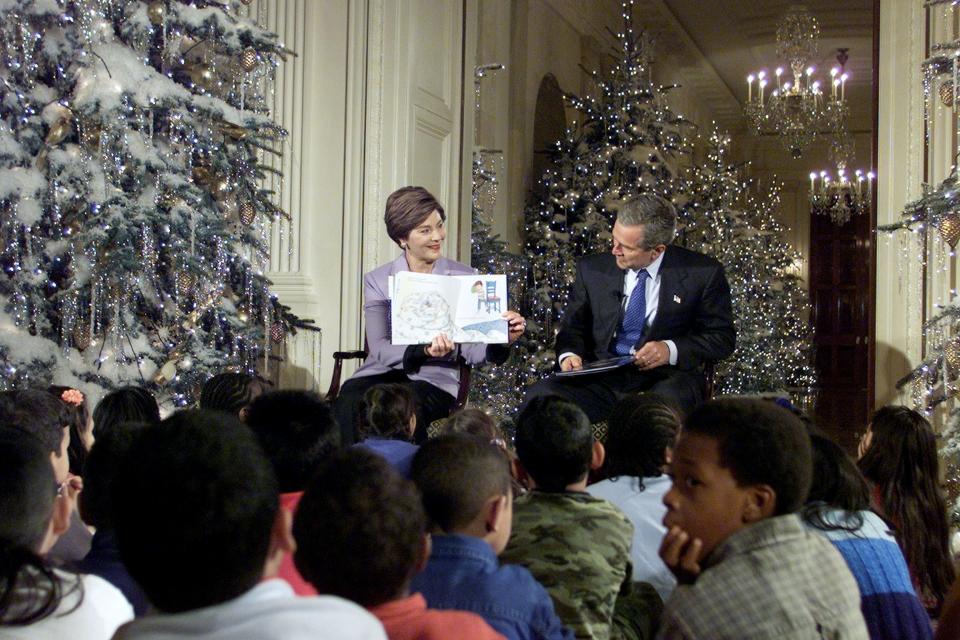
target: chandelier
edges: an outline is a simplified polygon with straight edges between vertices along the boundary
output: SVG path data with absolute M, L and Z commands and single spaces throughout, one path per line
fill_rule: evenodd
M 755 135 L 768 134 L 777 135 L 794 158 L 800 158 L 822 128 L 833 131 L 846 119 L 845 84 L 849 76 L 842 70 L 847 58 L 845 49 L 841 49 L 838 58 L 840 65 L 831 71 L 830 96 L 826 95 L 819 80 L 814 78 L 815 68 L 809 64 L 817 53 L 820 31 L 817 20 L 805 10 L 801 9 L 787 14 L 777 29 L 777 57 L 788 62 L 791 76 L 786 78 L 783 67 L 777 67 L 771 79 L 765 70 L 748 75 L 748 99 L 744 109 L 751 130 Z M 775 80 L 776 88 L 771 85 Z
M 810 202 L 812 212 L 816 215 L 829 216 L 836 225 L 842 226 L 854 216 L 868 213 L 872 202 L 872 192 L 875 175 L 872 171 L 865 173 L 859 169 L 855 170 L 853 177 L 848 174 L 848 168 L 854 153 L 854 144 L 848 133 L 845 123 L 841 122 L 829 150 L 829 160 L 836 168 L 836 176 L 835 180 L 826 170 L 810 173 Z

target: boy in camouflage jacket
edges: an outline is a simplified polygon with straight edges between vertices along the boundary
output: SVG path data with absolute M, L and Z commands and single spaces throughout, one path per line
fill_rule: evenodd
M 517 424 L 516 447 L 522 468 L 535 485 L 534 491 L 515 500 L 513 532 L 500 561 L 524 565 L 552 596 L 558 617 L 574 630 L 577 638 L 596 640 L 626 637 L 650 638 L 655 631 L 662 603 L 651 586 L 645 585 L 628 599 L 624 599 L 632 591 L 630 554 L 633 526 L 624 514 L 612 504 L 585 492 L 589 469 L 602 466 L 604 447 L 593 439 L 588 417 L 569 400 L 549 396 L 535 399 L 523 410 Z M 622 609 L 631 615 L 620 615 Z

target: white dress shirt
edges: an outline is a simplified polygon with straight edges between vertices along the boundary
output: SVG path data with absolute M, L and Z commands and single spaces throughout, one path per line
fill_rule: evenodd
M 665 253 L 661 253 L 652 263 L 645 268 L 649 275 L 645 284 L 645 320 L 644 324 L 645 330 L 652 326 L 658 310 L 661 281 L 660 269 Z M 621 303 L 621 312 L 626 309 L 638 279 L 639 269 L 627 269 L 624 276 L 623 295 Z M 676 365 L 678 357 L 676 344 L 671 340 L 663 340 L 669 351 L 669 365 Z M 558 364 L 569 356 L 579 355 L 572 352 L 565 352 L 558 357 Z
M 94 575 L 73 575 L 58 570 L 54 572 L 68 587 L 55 611 L 50 615 L 36 622 L 23 626 L 7 626 L 0 628 L 0 637 L 4 640 L 61 640 L 66 637 L 72 640 L 109 640 L 120 626 L 134 618 L 133 608 L 120 591 L 106 580 Z M 74 580 L 82 582 L 82 588 L 72 588 Z M 15 594 L 13 603 L 16 608 L 17 602 Z
M 659 549 L 667 530 L 661 522 L 667 511 L 662 499 L 672 486 L 672 481 L 667 475 L 643 478 L 644 490 L 639 491 L 637 478 L 625 477 L 604 480 L 586 487 L 587 492 L 594 496 L 607 500 L 622 510 L 634 526 L 634 532 L 631 553 L 633 569 L 632 580 L 651 584 L 665 602 L 676 585 L 676 579 L 659 555 Z

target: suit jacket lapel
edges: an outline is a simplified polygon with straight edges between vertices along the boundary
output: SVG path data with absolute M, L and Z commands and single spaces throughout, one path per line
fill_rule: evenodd
M 677 260 L 679 254 L 668 246 L 663 258 L 659 272 L 660 278 L 660 288 L 658 302 L 657 313 L 653 323 L 647 330 L 645 335 L 649 337 L 656 334 L 657 329 L 665 323 L 665 318 L 669 316 L 672 310 L 674 296 L 684 296 L 684 282 L 688 275 L 688 271 Z
M 603 281 L 599 290 L 602 297 L 601 303 L 596 307 L 603 310 L 598 327 L 599 331 L 595 335 L 605 336 L 605 342 L 597 347 L 606 349 L 618 325 L 622 311 L 622 298 L 624 283 L 624 271 L 617 267 L 615 259 L 609 261 L 609 268 L 604 270 L 602 274 Z

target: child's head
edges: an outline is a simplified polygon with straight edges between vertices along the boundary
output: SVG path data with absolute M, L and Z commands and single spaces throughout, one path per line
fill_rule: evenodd
M 34 389 L 0 392 L 0 426 L 12 428 L 29 433 L 38 439 L 43 447 L 48 451 L 57 482 L 64 482 L 69 475 L 69 461 L 68 450 L 70 443 L 70 432 L 69 427 L 71 416 L 65 404 L 46 391 Z
M 362 448 L 351 448 L 336 452 L 322 463 L 310 481 L 298 506 L 294 521 L 293 532 L 298 545 L 293 559 L 300 574 L 322 594 L 336 595 L 353 601 L 365 607 L 371 607 L 405 596 L 412 576 L 424 565 L 427 554 L 426 520 L 418 493 L 413 483 L 401 476 L 382 458 Z
M 0 583 L 0 627 L 26 625 L 42 620 L 55 612 L 65 594 L 78 585 L 66 582 L 39 557 L 47 552 L 69 525 L 72 501 L 68 494 L 61 495 L 50 464 L 47 450 L 35 436 L 16 429 L 0 428 L 0 546 L 0 563 L 3 573 Z
M 870 498 L 868 485 L 852 458 L 837 444 L 822 434 L 811 434 L 813 468 L 812 481 L 807 499 L 807 503 L 820 502 L 835 508 L 851 512 L 870 509 Z
M 43 554 L 50 548 L 68 524 L 69 509 L 66 514 L 66 521 L 59 513 L 60 524 L 59 531 L 54 521 L 57 517 L 55 507 L 58 500 L 58 486 L 49 462 L 48 452 L 38 439 L 32 435 L 16 429 L 0 428 L 0 512 L 3 516 L 0 520 L 0 547 L 5 553 L 15 548 L 26 550 L 33 554 Z M 5 561 L 5 577 L 7 569 Z
M 104 432 L 91 449 L 86 461 L 83 490 L 78 499 L 81 517 L 86 524 L 102 531 L 110 531 L 114 529 L 113 506 L 113 491 L 114 481 L 121 464 L 128 454 L 138 434 L 149 425 L 145 423 L 126 422 L 115 425 Z
M 876 485 L 880 496 L 880 507 L 886 517 L 897 524 L 897 538 L 910 566 L 915 569 L 922 591 L 940 601 L 953 581 L 954 571 L 950 552 L 946 502 L 939 486 L 939 467 L 936 438 L 929 421 L 917 412 L 906 407 L 890 406 L 879 409 L 873 416 L 863 442 L 864 453 L 857 464 L 866 479 Z
M 498 554 L 505 548 L 510 536 L 512 517 L 511 478 L 508 459 L 502 450 L 485 437 L 461 433 L 440 436 L 423 444 L 414 457 L 411 470 L 411 477 L 420 491 L 427 516 L 435 528 L 447 534 L 461 533 L 486 539 Z
M 605 449 L 606 455 L 603 470 L 605 476 L 611 478 L 626 476 L 640 478 L 642 488 L 642 478 L 660 476 L 668 459 L 668 452 L 672 450 L 680 425 L 680 419 L 675 409 L 661 396 L 651 393 L 628 395 L 616 405 L 607 420 L 608 430 Z
M 94 435 L 97 439 L 116 425 L 131 422 L 155 424 L 160 422 L 160 411 L 156 400 L 152 393 L 140 387 L 126 386 L 111 392 L 102 398 L 93 411 Z
M 515 447 L 522 467 L 534 482 L 538 490 L 550 492 L 563 492 L 569 485 L 584 481 L 591 466 L 598 467 L 603 460 L 603 447 L 595 442 L 588 417 L 575 403 L 557 396 L 543 396 L 534 398 L 521 413 L 517 422 Z
M 282 493 L 302 491 L 319 463 L 339 447 L 340 441 L 340 431 L 328 403 L 316 394 L 304 391 L 283 390 L 266 393 L 258 397 L 250 404 L 246 423 L 253 431 L 274 468 Z
M 51 385 L 47 391 L 65 404 L 69 416 L 70 444 L 68 448 L 68 455 L 70 472 L 75 475 L 83 475 L 83 470 L 87 455 L 94 442 L 93 423 L 85 395 L 75 388 L 57 385 Z
M 121 557 L 131 576 L 140 584 L 150 601 L 162 612 L 181 612 L 218 604 L 238 597 L 261 581 L 266 567 L 281 551 L 290 549 L 289 530 L 282 527 L 285 516 L 279 509 L 278 486 L 271 467 L 251 431 L 226 413 L 198 410 L 180 412 L 160 423 L 146 428 L 137 436 L 114 479 L 114 520 Z
M 249 404 L 258 396 L 266 391 L 268 383 L 260 377 L 246 373 L 232 372 L 226 372 L 213 376 L 202 385 L 199 401 L 199 408 L 207 410 L 219 410 L 233 415 L 245 421 Z
M 886 406 L 874 412 L 863 439 L 863 451 L 859 465 L 867 478 L 882 487 L 893 481 L 905 488 L 914 487 L 931 478 L 936 483 L 938 463 L 936 437 L 928 420 L 916 411 L 904 406 Z
M 481 409 L 475 408 L 464 408 L 452 414 L 443 424 L 442 431 L 445 434 L 465 433 L 485 438 L 491 442 L 497 441 L 498 446 L 506 447 L 502 432 L 492 417 Z
M 803 511 L 804 518 L 815 527 L 826 530 L 839 528 L 858 529 L 862 524 L 862 518 L 857 513 L 870 508 L 869 487 L 853 461 L 840 446 L 825 436 L 818 434 L 811 434 L 812 454 L 812 482 Z M 851 526 L 839 526 L 824 516 L 830 509 L 838 509 L 847 512 L 847 518 Z
M 409 386 L 402 384 L 379 384 L 368 389 L 364 395 L 362 425 L 361 432 L 363 436 L 410 440 L 416 427 L 416 398 Z
M 704 403 L 690 413 L 678 438 L 671 465 L 673 486 L 663 499 L 668 511 L 663 522 L 668 528 L 677 526 L 702 542 L 702 557 L 706 557 L 719 543 L 746 526 L 766 518 L 795 512 L 803 505 L 811 482 L 811 444 L 806 428 L 798 418 L 777 405 L 760 400 L 726 399 Z

